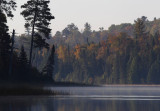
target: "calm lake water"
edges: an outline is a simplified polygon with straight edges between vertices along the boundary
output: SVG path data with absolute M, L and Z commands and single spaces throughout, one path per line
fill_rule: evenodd
M 70 95 L 65 96 L 45 97 L 40 96 L 36 97 L 35 96 L 23 97 L 0 97 L 0 111 L 160 111 L 160 86 L 105 86 L 101 87 L 60 87 L 48 88 L 53 90 L 58 91 L 65 93 L 69 93 Z

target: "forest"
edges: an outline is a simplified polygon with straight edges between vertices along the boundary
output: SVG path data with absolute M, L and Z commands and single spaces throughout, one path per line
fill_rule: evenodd
M 54 81 L 71 82 L 91 84 L 159 84 L 160 82 L 160 19 L 153 18 L 155 19 L 152 21 L 150 21 L 144 16 L 136 19 L 133 24 L 129 23 L 125 23 L 118 25 L 112 25 L 106 30 L 102 27 L 99 28 L 99 31 L 92 30 L 91 26 L 88 22 L 84 25 L 84 29 L 80 31 L 78 27 L 73 23 L 69 24 L 64 30 L 55 32 L 57 33 L 53 36 L 50 34 L 51 30 L 49 27 L 50 21 L 54 18 L 49 11 L 49 8 L 42 10 L 42 3 L 47 7 L 49 2 L 44 2 L 38 3 L 30 1 L 20 7 L 24 9 L 21 14 L 26 20 L 25 26 L 26 32 L 21 35 L 15 36 L 15 43 L 13 44 L 13 38 L 9 35 L 8 30 L 7 21 L 6 17 L 13 17 L 12 11 L 7 9 L 16 9 L 16 3 L 12 1 L 8 3 L 4 0 L 1 4 L 2 8 L 0 11 L 0 78 L 1 81 L 7 80 L 24 81 L 35 81 L 33 82 L 42 81 Z M 14 51 L 12 46 L 14 44 Z M 33 8 L 29 7 L 33 5 Z M 32 13 L 30 13 L 32 9 Z
M 74 23 L 70 24 L 60 32 L 59 30 L 48 42 L 52 47 L 53 43 L 55 46 L 55 66 L 54 70 L 53 75 L 55 81 L 86 83 L 91 84 L 159 84 L 160 76 L 160 37 L 159 33 L 160 29 L 160 19 L 153 18 L 155 20 L 150 21 L 144 16 L 140 17 L 142 18 L 137 18 L 134 22 L 134 24 L 125 23 L 118 25 L 112 25 L 108 30 L 104 30 L 102 26 L 99 31 L 95 31 L 91 29 L 91 25 L 87 22 L 84 26 L 84 30 L 80 32 L 78 28 Z M 40 72 L 43 68 L 47 61 L 46 59 L 50 53 L 45 49 L 40 50 L 36 50 L 34 54 L 34 58 L 33 63 L 35 67 L 37 67 Z M 21 43 L 26 43 L 26 34 L 24 34 L 18 37 L 17 36 L 17 41 L 24 41 Z M 17 47 L 21 46 L 17 44 Z
M 55 60 L 56 60 L 55 64 L 56 68 L 55 69 L 54 76 L 55 80 L 71 81 L 82 82 L 92 84 L 159 84 L 160 78 L 160 41 L 159 28 L 158 24 L 160 21 L 155 19 L 154 21 L 148 21 L 146 17 L 143 17 L 136 19 L 133 25 L 129 24 L 123 24 L 119 26 L 111 26 L 108 31 L 102 30 L 104 28 L 100 28 L 100 31 L 96 32 L 91 30 L 89 23 L 85 24 L 85 28 L 83 33 L 79 33 L 76 27 L 72 27 L 73 30 L 71 30 L 69 25 L 68 28 L 70 33 L 63 38 L 65 30 L 58 34 L 62 34 L 61 39 L 58 39 L 57 33 L 53 39 L 53 41 L 59 40 L 60 40 L 60 44 L 57 44 Z M 85 41 L 80 43 L 80 39 Z

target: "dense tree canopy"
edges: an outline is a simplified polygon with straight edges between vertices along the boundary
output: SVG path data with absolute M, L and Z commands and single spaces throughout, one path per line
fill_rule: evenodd
M 1 5 L 0 9 L 4 11 L 7 15 L 9 17 L 13 17 L 14 16 L 12 12 L 13 9 L 14 11 L 16 7 L 16 3 L 15 0 L 1 0 L 0 3 L 0 7 Z
M 15 78 L 15 80 L 19 79 L 23 81 L 27 81 L 31 80 L 35 81 L 44 80 L 44 78 L 53 78 L 57 81 L 64 81 L 85 83 L 94 84 L 160 84 L 160 19 L 154 19 L 154 21 L 148 21 L 146 17 L 142 17 L 137 19 L 134 24 L 129 24 L 127 23 L 119 25 L 112 25 L 107 31 L 102 28 L 98 31 L 91 30 L 91 26 L 88 22 L 84 26 L 84 30 L 80 31 L 76 25 L 72 23 L 65 28 L 61 31 L 57 31 L 54 37 L 46 44 L 45 38 L 49 38 L 49 34 L 51 30 L 49 27 L 50 20 L 54 18 L 49 11 L 48 5 L 49 1 L 45 0 L 30 0 L 21 7 L 25 9 L 22 13 L 26 21 L 25 27 L 27 28 L 28 33 L 16 38 L 15 50 L 13 56 L 13 75 Z M 6 76 L 10 51 L 10 37 L 8 33 L 8 28 L 6 24 L 6 17 L 3 11 L 1 9 L 0 14 L 0 27 L 1 31 L 0 36 L 0 80 Z M 42 47 L 40 49 L 36 48 L 33 49 L 33 67 L 28 67 L 28 55 L 30 42 L 30 30 L 35 24 L 35 33 L 32 33 L 34 37 L 34 41 L 38 47 Z M 50 50 L 43 48 L 45 43 Z M 31 69 L 30 73 L 26 72 Z M 25 73 L 22 73 L 25 69 Z M 24 47 L 20 46 L 24 45 Z

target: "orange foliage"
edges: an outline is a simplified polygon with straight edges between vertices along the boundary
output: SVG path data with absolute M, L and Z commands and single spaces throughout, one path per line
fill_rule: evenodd
M 58 49 L 57 50 L 58 58 L 62 60 L 64 63 L 66 59 L 67 49 L 67 48 L 61 45 L 61 47 L 60 45 Z
M 80 45 L 76 45 L 75 47 L 75 51 L 74 54 L 76 58 L 76 59 L 80 59 L 80 54 L 81 48 L 80 50 Z
M 121 53 L 126 51 L 124 51 L 129 44 L 130 42 L 128 41 L 132 39 L 128 39 L 130 38 L 124 33 L 120 33 L 116 36 L 113 36 L 109 37 L 108 41 L 110 45 L 110 50 L 113 54 L 115 52 L 120 52 L 118 53 L 123 54 Z

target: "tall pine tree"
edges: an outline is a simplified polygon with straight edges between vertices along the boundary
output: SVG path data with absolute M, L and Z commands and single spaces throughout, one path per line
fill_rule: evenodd
M 48 0 L 28 0 L 27 3 L 26 3 L 20 7 L 24 9 L 21 13 L 24 17 L 26 21 L 25 26 L 27 26 L 26 28 L 32 27 L 32 32 L 31 43 L 30 54 L 29 63 L 31 67 L 32 54 L 33 46 L 33 41 L 36 47 L 40 47 L 40 48 L 44 47 L 48 48 L 49 46 L 45 41 L 46 38 L 49 39 L 49 35 L 51 31 L 50 27 L 49 29 L 50 21 L 55 18 L 54 17 L 50 12 L 50 9 L 48 5 L 51 2 Z

